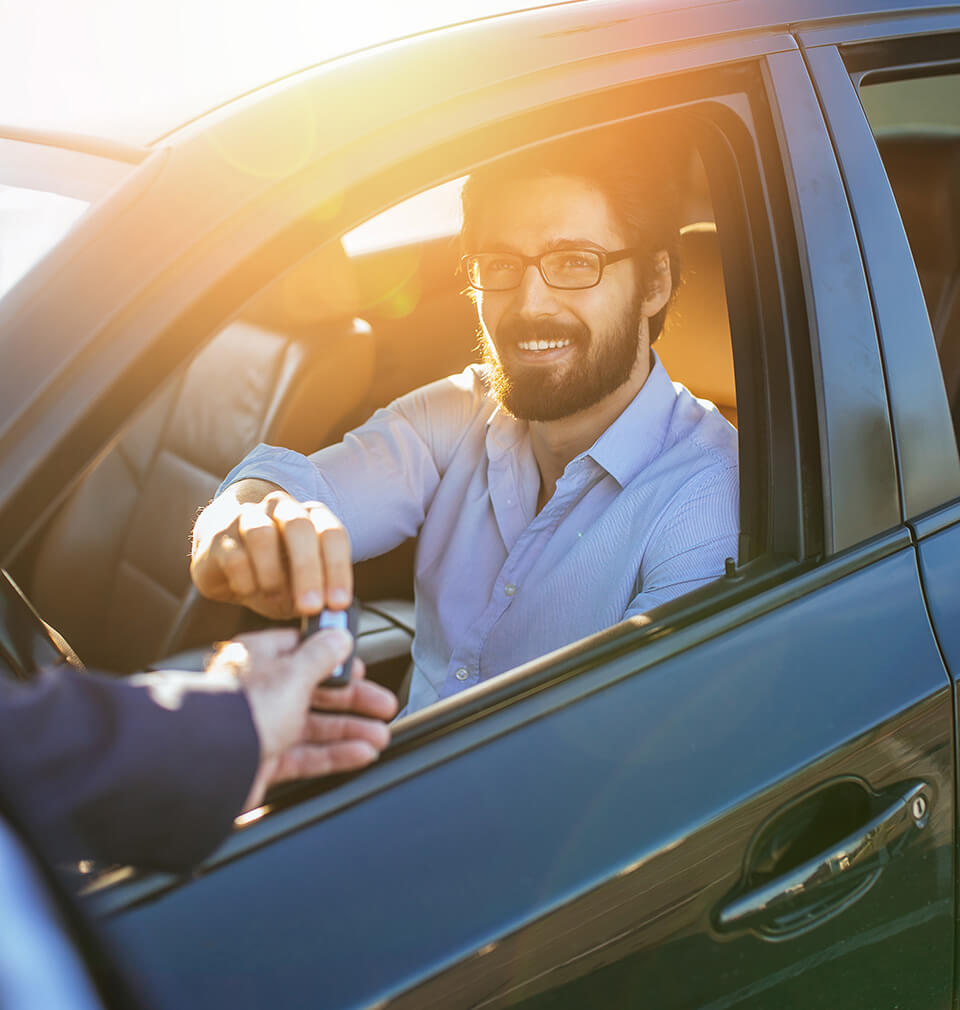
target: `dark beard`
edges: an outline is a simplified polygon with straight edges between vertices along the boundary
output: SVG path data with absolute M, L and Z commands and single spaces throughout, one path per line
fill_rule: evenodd
M 553 421 L 589 408 L 623 385 L 630 377 L 638 353 L 638 334 L 641 316 L 639 301 L 615 330 L 601 342 L 593 338 L 585 324 L 558 323 L 548 320 L 527 321 L 513 317 L 498 327 L 497 337 L 501 347 L 507 348 L 520 341 L 570 339 L 577 356 L 572 368 L 561 375 L 544 366 L 516 367 L 508 374 L 486 334 L 481 329 L 481 348 L 488 382 L 499 403 L 517 419 L 532 421 Z

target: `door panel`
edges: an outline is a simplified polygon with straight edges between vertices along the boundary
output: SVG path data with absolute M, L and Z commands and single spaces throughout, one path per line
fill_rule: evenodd
M 956 503 L 929 517 L 917 527 L 921 573 L 932 620 L 948 671 L 955 680 L 960 676 L 960 594 L 957 590 L 957 574 L 960 568 L 960 506 Z M 925 528 L 935 529 L 946 521 L 953 524 L 924 536 Z
M 949 1007 L 953 961 L 953 721 L 948 683 L 924 609 L 914 551 L 908 547 L 727 632 L 432 767 L 425 747 L 422 770 L 389 789 L 112 918 L 110 929 L 163 1007 L 288 1007 L 308 1005 L 359 1006 L 386 999 L 407 1007 L 505 1005 L 529 999 L 532 1006 L 754 1006 Z M 854 775 L 878 794 L 917 779 L 929 784 L 930 815 L 860 900 L 822 925 L 792 939 L 772 942 L 748 932 L 721 936 L 711 924 L 716 908 L 734 892 L 754 832 L 774 813 L 810 788 Z M 485 715 L 492 729 L 506 712 Z

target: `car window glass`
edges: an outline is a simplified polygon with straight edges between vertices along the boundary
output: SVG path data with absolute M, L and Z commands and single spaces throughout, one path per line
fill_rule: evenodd
M 953 73 L 861 84 L 860 97 L 878 145 L 900 212 L 916 265 L 937 348 L 955 430 L 960 434 L 960 74 Z
M 345 251 L 351 256 L 404 245 L 414 242 L 453 236 L 459 233 L 461 222 L 460 194 L 464 181 L 462 177 L 420 193 L 392 207 L 345 234 L 342 241 Z
M 863 84 L 860 91 L 861 101 L 874 132 L 902 129 L 960 131 L 960 76 L 953 74 L 941 74 L 932 76 Z
M 88 201 L 55 193 L 15 186 L 0 184 L 0 299 L 38 261 L 64 237 L 90 205 Z

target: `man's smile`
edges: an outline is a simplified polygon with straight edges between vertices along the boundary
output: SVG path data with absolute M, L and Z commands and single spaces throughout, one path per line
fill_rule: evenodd
M 531 369 L 541 369 L 547 366 L 564 369 L 563 363 L 569 359 L 574 360 L 581 355 L 583 348 L 588 341 L 583 341 L 572 335 L 531 336 L 525 339 L 510 341 L 504 349 L 503 364 L 508 373 L 513 369 L 515 380 L 520 373 L 516 370 Z
M 556 364 L 569 357 L 577 355 L 590 341 L 590 334 L 585 325 L 579 322 L 542 319 L 532 320 L 514 317 L 503 322 L 499 328 L 497 335 L 498 354 L 503 360 L 503 367 L 509 372 L 511 367 L 518 368 Z
M 564 348 L 571 345 L 570 339 L 554 340 L 540 340 L 522 341 L 517 344 L 518 348 L 523 351 L 544 351 L 554 349 Z

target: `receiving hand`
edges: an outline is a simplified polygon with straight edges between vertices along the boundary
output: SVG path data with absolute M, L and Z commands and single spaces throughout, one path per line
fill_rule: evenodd
M 259 804 L 268 786 L 279 782 L 355 770 L 372 762 L 389 743 L 390 732 L 386 722 L 397 713 L 397 700 L 388 689 L 364 679 L 363 663 L 356 659 L 349 687 L 324 689 L 321 682 L 351 653 L 350 635 L 338 630 L 321 631 L 300 644 L 294 629 L 279 629 L 246 634 L 224 644 L 209 663 L 208 674 L 231 673 L 238 679 L 247 696 L 261 747 L 260 765 L 244 809 Z M 328 710 L 323 712 L 311 711 L 311 706 Z

